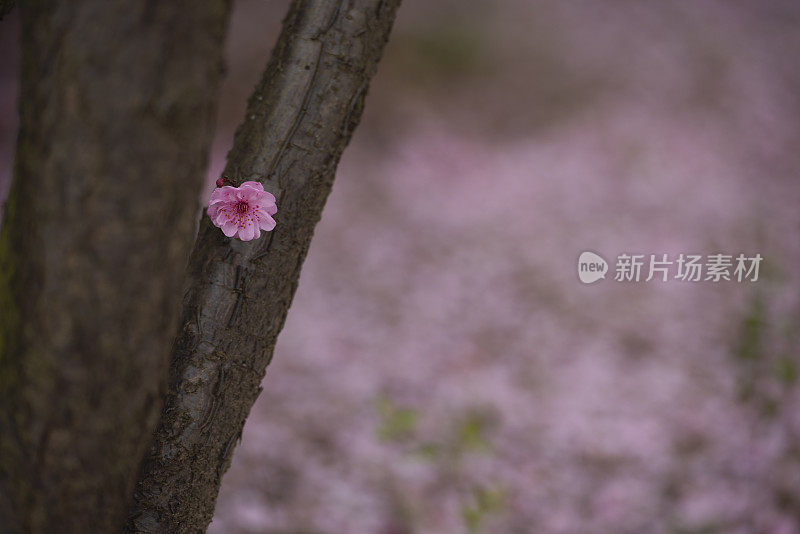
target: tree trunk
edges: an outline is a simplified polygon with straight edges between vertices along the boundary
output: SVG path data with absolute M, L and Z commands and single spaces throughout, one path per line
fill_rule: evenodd
M 0 245 L 0 532 L 119 532 L 123 526 L 142 458 L 159 415 L 180 298 L 180 285 L 193 234 L 198 194 L 206 165 L 221 74 L 222 43 L 229 13 L 229 0 L 158 2 L 146 0 L 72 0 L 64 2 L 33 0 L 21 3 L 22 51 L 21 125 L 13 186 L 6 207 Z
M 294 0 L 265 74 L 249 101 L 245 122 L 238 129 L 225 171 L 238 184 L 246 180 L 258 180 L 278 198 L 277 228 L 256 241 L 246 242 L 228 238 L 204 216 L 190 261 L 179 332 L 173 348 L 167 397 L 153 443 L 140 475 L 129 525 L 130 532 L 203 532 L 211 520 L 220 482 L 255 399 L 296 288 L 301 266 L 330 189 L 339 158 L 360 117 L 366 90 L 386 42 L 400 0 Z

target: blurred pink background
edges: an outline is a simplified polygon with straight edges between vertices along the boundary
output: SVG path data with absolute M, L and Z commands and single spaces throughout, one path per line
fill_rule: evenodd
M 800 5 L 791 1 L 603 2 L 406 0 L 367 100 L 365 115 L 343 159 L 273 361 L 220 495 L 211 533 L 376 533 L 800 533 L 800 239 Z M 205 198 L 222 168 L 247 97 L 260 76 L 288 1 L 237 0 L 227 46 L 228 66 Z M 578 282 L 575 259 L 588 248 L 613 261 L 619 253 L 761 254 L 765 259 L 755 283 L 615 282 L 612 276 L 589 287 Z M 2 54 L 0 174 L 7 188 L 15 133 L 16 55 Z M 0 48 L 15 51 L 17 20 L 0 23 Z

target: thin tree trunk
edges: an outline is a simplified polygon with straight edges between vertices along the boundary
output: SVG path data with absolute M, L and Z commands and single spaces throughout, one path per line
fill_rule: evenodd
M 222 70 L 222 44 L 229 11 L 229 0 L 158 2 L 143 0 L 26 1 L 21 4 L 22 52 L 21 125 L 12 191 L 6 205 L 0 247 L 0 532 L 119 532 L 124 524 L 140 465 L 159 414 L 180 299 L 180 287 L 194 229 L 197 200 L 206 163 Z
M 203 532 L 211 521 L 221 478 L 228 466 L 246 418 L 261 389 L 260 385 L 296 288 L 302 263 L 331 186 L 338 161 L 360 117 L 366 91 L 388 37 L 399 0 L 294 0 L 266 71 L 249 102 L 246 117 L 236 134 L 225 172 L 238 183 L 247 180 L 259 180 L 278 198 L 277 228 L 252 243 L 227 238 L 204 215 L 190 262 L 179 333 L 173 349 L 168 392 L 162 416 L 138 484 L 129 526 L 130 532 Z

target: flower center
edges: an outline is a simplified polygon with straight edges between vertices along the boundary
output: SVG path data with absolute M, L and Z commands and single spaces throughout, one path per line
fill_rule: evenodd
M 249 207 L 248 202 L 244 201 L 237 201 L 234 207 L 236 212 L 242 214 L 246 213 L 248 211 Z

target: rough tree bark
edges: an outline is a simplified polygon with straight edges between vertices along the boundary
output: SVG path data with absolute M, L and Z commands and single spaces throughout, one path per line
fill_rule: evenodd
M 264 76 L 249 101 L 246 119 L 237 131 L 225 172 L 238 184 L 246 180 L 260 180 L 278 199 L 277 229 L 252 243 L 227 238 L 204 216 L 190 260 L 179 333 L 173 348 L 167 397 L 155 438 L 142 469 L 128 528 L 132 532 L 203 532 L 211 520 L 220 483 L 255 399 L 296 288 L 301 266 L 329 191 L 340 156 L 360 117 L 366 91 L 390 31 L 399 0 L 294 0 Z
M 181 294 L 180 288 L 194 230 L 197 197 L 205 170 L 222 70 L 222 44 L 229 11 L 229 0 L 155 2 L 148 0 L 71 0 L 67 2 L 32 0 L 20 4 L 23 54 L 20 129 L 13 187 L 6 205 L 0 246 L 0 532 L 118 532 L 123 528 L 141 461 L 158 417 Z

